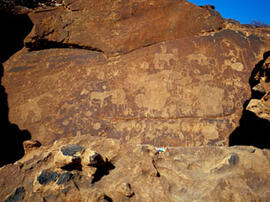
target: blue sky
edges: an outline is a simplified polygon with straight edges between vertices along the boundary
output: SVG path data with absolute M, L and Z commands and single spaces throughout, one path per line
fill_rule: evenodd
M 265 23 L 270 24 L 270 0 L 187 0 L 197 5 L 214 5 L 217 11 L 221 14 L 223 18 L 229 18 L 234 19 L 238 21 L 243 24 L 247 24 L 251 22 L 253 20 L 257 20 Z

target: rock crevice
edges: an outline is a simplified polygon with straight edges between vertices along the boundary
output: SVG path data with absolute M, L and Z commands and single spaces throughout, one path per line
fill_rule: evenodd
M 5 87 L 3 83 L 5 72 L 4 68 L 2 64 L 3 63 L 16 52 L 23 48 L 23 40 L 30 31 L 33 25 L 31 21 L 27 15 L 15 15 L 5 12 L 0 9 L 0 18 L 4 20 L 1 21 L 2 30 L 1 28 L 1 34 L 0 61 L 0 120 L 1 142 L 0 146 L 1 150 L 0 155 L 0 167 L 4 165 L 9 163 L 13 163 L 24 156 L 23 141 L 31 139 L 31 135 L 28 130 L 22 130 L 14 123 L 9 119 L 9 111 L 10 107 L 8 103 L 8 94 Z
M 270 139 L 269 132 L 270 128 L 269 103 L 268 99 L 269 99 L 270 86 L 269 82 L 270 77 L 269 72 L 270 62 L 270 51 L 266 51 L 263 56 L 263 59 L 258 62 L 252 72 L 249 81 L 252 94 L 250 99 L 245 102 L 242 116 L 240 120 L 240 124 L 238 128 L 231 134 L 229 143 L 231 146 L 236 145 L 250 145 L 255 146 L 259 148 L 263 148 L 270 149 Z

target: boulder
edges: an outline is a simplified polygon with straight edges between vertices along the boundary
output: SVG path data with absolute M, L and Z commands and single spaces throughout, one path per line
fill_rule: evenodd
M 25 49 L 15 54 L 4 64 L 5 72 L 3 82 L 8 94 L 8 101 L 10 108 L 9 115 L 10 121 L 18 124 L 20 128 L 29 130 L 33 138 L 44 144 L 50 144 L 59 138 L 84 135 L 93 135 L 111 137 L 136 143 L 147 143 L 162 146 L 171 146 L 228 145 L 229 136 L 238 125 L 242 114 L 243 105 L 251 96 L 249 81 L 250 75 L 257 61 L 257 56 L 266 46 L 264 41 L 256 37 L 256 45 L 252 45 L 255 39 L 231 30 L 224 30 L 219 32 L 203 36 L 186 38 L 159 43 L 116 57 L 106 58 L 101 52 L 77 49 L 50 49 L 30 52 Z

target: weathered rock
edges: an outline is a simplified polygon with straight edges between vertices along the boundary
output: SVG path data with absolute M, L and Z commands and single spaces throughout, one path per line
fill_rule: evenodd
M 91 149 L 88 148 L 86 149 L 78 145 L 74 144 L 69 144 L 67 145 L 62 147 L 61 150 L 56 153 L 54 157 L 54 162 L 55 166 L 60 172 L 65 171 L 80 171 L 83 175 L 87 176 L 90 181 L 94 182 L 100 178 L 100 172 L 108 172 L 108 170 L 112 169 L 111 165 L 107 158 L 104 158 L 99 154 Z M 72 173 L 66 172 L 62 173 L 57 183 L 58 185 L 63 183 L 69 181 L 72 175 Z
M 67 170 L 71 170 L 75 169 L 77 170 L 81 170 L 81 156 L 85 149 L 84 148 L 79 146 L 80 145 L 68 144 L 70 145 L 63 146 L 58 152 L 55 156 L 54 160 L 57 168 L 61 168 Z
M 130 184 L 128 183 L 124 183 L 120 184 L 117 188 L 117 191 L 125 196 L 130 197 L 131 197 L 135 194 L 134 193 L 132 189 Z
M 28 140 L 23 142 L 24 149 L 26 153 L 37 148 L 41 146 L 41 143 L 39 141 L 35 140 Z
M 250 45 L 255 53 L 259 56 L 258 60 L 261 60 L 261 58 L 264 53 L 269 51 L 270 43 L 270 27 L 258 27 L 251 25 L 245 24 L 241 24 L 237 21 L 230 19 L 226 19 L 224 23 L 225 29 L 232 30 L 233 30 L 239 34 L 243 35 L 248 38 L 249 38 L 250 42 Z M 265 45 L 262 44 L 262 41 L 264 41 Z
M 204 6 L 199 6 L 203 8 L 215 10 L 215 6 L 213 5 L 202 5 Z
M 35 49 L 42 49 L 45 47 L 54 47 L 69 46 L 100 50 L 107 54 L 124 53 L 139 48 L 163 41 L 185 37 L 221 29 L 223 26 L 223 20 L 219 13 L 213 10 L 205 9 L 199 7 L 184 0 L 174 0 L 170 1 L 158 0 L 151 0 L 145 1 L 131 0 L 107 1 L 95 0 L 90 2 L 87 0 L 82 0 L 74 2 L 69 0 L 65 0 L 61 7 L 51 9 L 35 10 L 28 15 L 33 22 L 34 26 L 32 31 L 25 40 L 26 46 Z
M 230 165 L 235 165 L 237 163 L 238 159 L 238 155 L 234 153 L 232 153 L 229 158 L 228 161 Z
M 10 108 L 9 116 L 11 121 L 30 131 L 33 139 L 37 139 L 43 144 L 49 144 L 58 139 L 67 136 L 76 136 L 85 134 L 112 137 L 137 143 L 148 143 L 156 145 L 177 145 L 188 146 L 211 145 L 226 145 L 230 134 L 237 126 L 242 113 L 242 106 L 250 97 L 249 76 L 257 61 L 257 54 L 268 45 L 262 40 L 252 47 L 253 39 L 231 30 L 225 30 L 209 35 L 175 40 L 152 45 L 122 56 L 106 59 L 102 53 L 92 51 L 73 49 L 53 49 L 30 52 L 24 49 L 16 54 L 4 64 L 5 70 L 4 84 L 9 95 L 8 100 Z
M 254 91 L 259 93 L 264 94 L 266 93 L 266 89 L 264 87 L 264 85 L 263 85 L 259 83 L 260 84 L 255 85 L 252 89 Z
M 250 147 L 222 147 L 228 144 L 230 135 L 239 125 L 250 125 L 250 118 L 245 116 L 247 110 L 242 113 L 244 103 L 256 92 L 263 94 L 263 98 L 250 101 L 247 109 L 253 111 L 261 118 L 269 119 L 268 104 L 270 95 L 269 78 L 269 69 L 270 31 L 269 27 L 259 28 L 255 26 L 242 25 L 232 20 L 223 20 L 217 11 L 211 6 L 198 7 L 184 0 L 151 0 L 147 1 L 129 0 L 110 1 L 64 0 L 50 7 L 27 10 L 34 24 L 34 28 L 25 41 L 25 48 L 11 57 L 4 65 L 4 77 L 2 81 L 8 94 L 9 114 L 9 121 L 18 124 L 20 128 L 30 130 L 32 139 L 24 143 L 26 154 L 20 161 L 0 168 L 0 201 L 125 201 L 270 201 L 269 186 L 270 151 Z M 259 121 L 258 127 L 269 129 L 269 121 L 263 125 Z M 269 142 L 269 135 L 263 138 L 263 142 Z M 165 146 L 164 151 L 154 146 Z M 257 64 L 264 52 L 264 59 Z M 250 86 L 253 90 L 251 96 Z M 215 145 L 220 147 L 209 147 Z
M 260 96 L 255 97 L 255 96 L 251 99 L 246 108 L 248 110 L 252 112 L 258 116 L 259 117 L 270 121 L 270 69 L 270 52 L 266 52 L 268 53 L 265 53 L 264 58 L 262 61 L 257 64 L 257 68 L 254 71 L 252 80 L 256 85 L 251 89 L 254 91 L 254 95 L 256 93 L 260 95 Z
M 270 148 L 270 138 L 269 134 L 270 126 L 270 88 L 268 68 L 267 68 L 269 61 L 267 58 L 269 58 L 269 50 L 263 54 L 264 55 L 263 59 L 258 62 L 253 70 L 249 81 L 252 91 L 251 99 L 244 104 L 245 108 L 241 117 L 239 127 L 231 134 L 230 139 L 230 145 L 252 145 L 261 148 Z
M 5 201 L 6 202 L 15 202 L 20 201 L 24 199 L 25 191 L 24 187 L 18 187 L 13 194 L 8 197 Z
M 38 148 L 32 158 L 28 154 L 15 164 L 6 166 L 0 169 L 0 184 L 2 188 L 0 194 L 0 200 L 3 201 L 9 197 L 14 195 L 15 191 L 18 187 L 24 187 L 24 201 L 75 201 L 101 201 L 105 199 L 109 201 L 209 201 L 270 201 L 270 196 L 269 188 L 270 184 L 269 179 L 270 175 L 269 171 L 270 167 L 270 151 L 258 149 L 253 147 L 238 146 L 232 147 L 208 147 L 210 146 L 188 148 L 180 147 L 169 147 L 168 152 L 158 153 L 151 155 L 150 151 L 153 149 L 151 145 L 142 145 L 126 144 L 122 143 L 118 140 L 99 137 L 82 136 L 66 139 L 62 139 L 51 146 Z M 56 169 L 54 158 L 60 148 L 68 144 L 75 144 L 96 151 L 102 156 L 110 156 L 108 159 L 115 168 L 109 171 L 107 174 L 100 172 L 100 179 L 94 182 L 90 178 L 80 171 L 59 172 L 56 179 L 42 185 L 36 179 L 44 170 L 52 172 Z M 10 181 L 6 176 L 6 172 L 12 170 L 12 177 L 19 180 Z M 44 157 L 44 151 L 51 153 L 51 158 Z M 8 184 L 9 189 L 5 188 L 4 184 Z M 112 152 L 115 156 L 111 156 Z
M 82 164 L 85 166 L 90 166 L 95 167 L 102 166 L 105 162 L 102 156 L 96 152 L 90 149 L 86 149 L 86 150 L 83 154 L 82 160 Z
M 38 177 L 37 176 L 37 180 L 41 185 L 45 185 L 51 182 L 55 182 L 59 176 L 60 175 L 56 172 L 45 170 L 44 169 Z
M 58 182 L 57 180 L 57 185 L 60 185 L 66 183 L 71 180 L 72 176 L 72 173 L 68 172 L 66 172 L 62 173 L 59 177 Z
M 267 96 L 268 94 L 267 98 L 269 99 L 261 99 L 263 100 L 257 99 L 251 99 L 246 109 L 254 113 L 259 117 L 268 120 L 270 120 L 270 102 L 268 93 Z
M 61 151 L 62 155 L 67 156 L 73 156 L 71 157 L 78 156 L 76 155 L 82 153 L 85 149 L 82 147 L 78 145 L 74 145 L 71 144 L 67 145 L 61 148 Z

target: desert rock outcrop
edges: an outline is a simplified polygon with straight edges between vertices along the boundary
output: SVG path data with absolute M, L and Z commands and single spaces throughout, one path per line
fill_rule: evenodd
M 236 31 L 226 29 L 215 33 L 201 36 L 195 36 L 158 43 L 148 47 L 143 47 L 130 53 L 110 58 L 98 51 L 65 48 L 59 49 L 51 49 L 29 52 L 26 48 L 17 53 L 4 64 L 5 70 L 4 84 L 9 95 L 10 120 L 23 128 L 27 128 L 35 139 L 44 144 L 52 143 L 56 139 L 66 136 L 83 134 L 98 135 L 118 138 L 139 143 L 149 143 L 157 145 L 180 145 L 184 146 L 215 145 L 224 145 L 228 144 L 229 135 L 237 126 L 242 113 L 242 106 L 250 96 L 249 78 L 252 71 L 260 54 L 268 45 L 262 37 L 252 37 Z
M 164 42 L 136 50 L 131 53 L 108 59 L 100 52 L 76 49 L 51 49 L 29 52 L 25 49 L 12 56 L 4 65 L 6 73 L 4 79 L 4 84 L 9 95 L 10 120 L 24 129 L 28 128 L 33 138 L 44 144 L 48 144 L 64 136 L 88 135 L 97 135 L 117 138 L 138 143 L 150 143 L 156 145 L 175 145 L 188 146 L 211 145 L 226 145 L 230 134 L 237 126 L 242 113 L 242 106 L 250 96 L 249 78 L 257 57 L 250 44 L 250 39 L 231 30 L 224 30 L 208 36 L 193 37 Z
M 212 5 L 198 7 L 184 0 L 141 0 L 122 0 L 114 1 L 80 0 L 76 1 L 64 0 L 32 8 L 18 8 L 28 26 L 21 34 L 23 48 L 14 54 L 15 49 L 2 58 L 4 75 L 1 79 L 1 99 L 5 105 L 5 123 L 14 132 L 19 131 L 24 135 L 19 137 L 16 146 L 21 152 L 10 161 L 2 161 L 6 164 L 13 162 L 0 168 L 0 201 L 186 201 L 270 201 L 270 152 L 270 139 L 266 134 L 270 129 L 270 100 L 269 71 L 270 27 L 259 27 L 240 24 L 236 21 L 222 18 Z M 245 146 L 225 147 L 239 144 L 254 145 L 260 148 Z M 251 129 L 250 119 L 261 129 Z M 263 134 L 263 139 L 258 140 L 259 134 Z M 239 143 L 239 137 L 245 139 Z
M 212 27 L 210 31 L 223 28 L 222 20 L 217 12 L 210 8 L 199 8 L 185 1 L 172 1 L 171 3 L 160 1 L 151 2 L 119 1 L 111 8 L 100 3 L 84 6 L 85 1 L 70 3 L 69 8 L 63 6 L 52 10 L 35 10 L 29 14 L 34 24 L 32 31 L 25 40 L 26 48 L 31 43 L 31 48 L 44 49 L 46 50 L 31 51 L 24 49 L 13 56 L 4 65 L 5 70 L 4 85 L 8 93 L 8 100 L 10 108 L 9 119 L 21 128 L 29 130 L 33 138 L 44 144 L 49 144 L 62 137 L 86 134 L 113 137 L 138 143 L 149 143 L 157 145 L 177 145 L 188 146 L 211 145 L 228 145 L 228 136 L 237 127 L 242 111 L 242 104 L 251 97 L 248 80 L 258 58 L 267 46 L 267 33 L 260 37 L 254 37 L 253 30 L 248 33 L 226 29 L 208 34 L 204 31 L 208 26 Z M 127 33 L 120 30 L 133 28 L 143 32 L 136 40 L 127 41 L 122 38 Z M 169 16 L 165 14 L 166 9 L 174 9 L 168 13 L 178 15 L 174 18 L 180 21 L 175 23 L 184 29 L 176 28 L 180 33 L 176 31 L 169 32 L 166 26 L 173 26 Z M 92 35 L 89 28 L 99 36 L 93 39 L 96 43 L 104 45 L 93 45 L 82 36 L 87 35 L 90 42 Z M 50 44 L 61 44 L 64 48 L 58 49 L 38 43 L 40 40 Z M 107 34 L 109 28 L 112 35 L 114 28 L 112 24 L 120 29 L 119 33 L 116 38 Z M 156 16 L 159 22 L 152 22 L 153 16 L 142 20 L 139 16 L 147 16 L 149 12 Z M 111 53 L 124 53 L 134 50 L 130 53 L 108 58 Z M 193 10 L 195 14 L 186 18 L 189 9 Z M 147 28 L 140 28 L 141 21 L 148 24 Z M 151 46 L 145 47 L 149 37 L 155 41 L 149 42 Z M 73 49 L 92 46 L 91 50 Z M 97 23 L 102 32 L 89 22 Z M 132 8 L 130 12 L 134 14 L 126 13 L 124 8 Z M 72 23 L 61 23 L 71 17 Z M 161 31 L 157 32 L 152 26 L 158 26 Z M 128 30 L 131 35 L 136 34 L 135 30 Z M 65 38 L 58 39 L 60 35 L 70 36 Z M 203 20 L 198 25 L 194 19 Z M 76 41 L 69 41 L 77 35 Z M 126 25 L 126 20 L 131 21 Z M 174 37 L 170 36 L 172 32 Z

